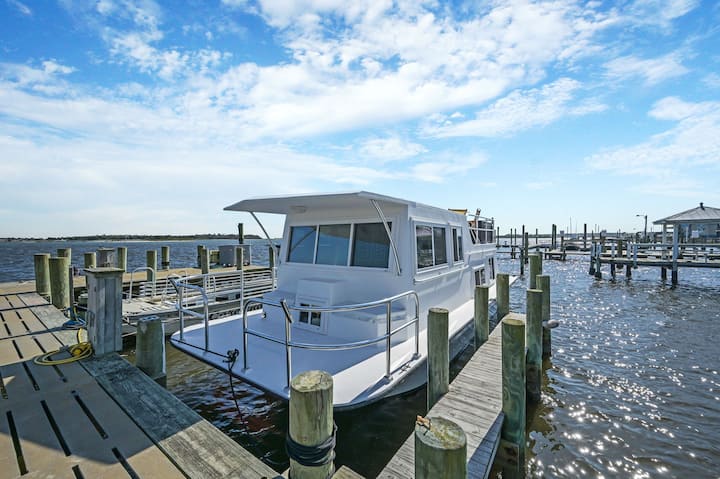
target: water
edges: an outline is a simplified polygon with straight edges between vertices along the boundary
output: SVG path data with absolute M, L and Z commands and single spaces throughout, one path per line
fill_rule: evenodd
M 629 282 L 620 274 L 617 282 L 597 281 L 587 274 L 588 258 L 570 257 L 567 262 L 545 261 L 543 270 L 552 277 L 552 316 L 563 324 L 553 332 L 553 356 L 545 365 L 542 404 L 528 414 L 528 471 L 530 477 L 647 478 L 720 478 L 720 364 L 716 338 L 720 338 L 720 270 L 680 269 L 680 286 L 673 288 L 659 280 L 658 268 L 635 270 Z M 287 431 L 287 405 L 244 383 L 233 383 L 241 415 L 237 413 L 228 376 L 168 347 L 168 388 L 183 401 L 247 449 L 280 472 L 288 466 L 283 440 Z M 347 465 L 367 477 L 374 477 L 412 431 L 416 414 L 424 414 L 425 389 L 390 399 L 353 411 L 336 414 L 338 438 L 336 465 Z M 32 248 L 24 244 L 14 251 L 13 243 L 0 245 L 0 278 L 32 278 Z M 188 266 L 195 264 L 195 242 L 180 242 L 188 249 L 184 254 L 182 245 L 170 242 L 173 265 L 184 256 Z M 511 289 L 511 308 L 516 311 L 524 311 L 524 278 Z M 29 256 L 29 275 L 8 271 L 23 262 L 21 258 L 10 259 L 9 254 Z M 148 243 L 157 249 L 163 242 L 137 243 L 136 260 L 142 267 Z M 502 272 L 517 273 L 519 262 L 502 259 L 497 263 Z M 468 348 L 452 366 L 455 374 L 472 353 Z M 37 253 L 67 245 L 63 242 L 57 246 L 44 243 Z M 81 246 L 72 243 L 74 255 L 84 252 Z M 211 247 L 231 241 L 201 242 Z M 258 254 L 267 248 L 254 248 Z M 94 242 L 90 251 L 101 245 Z
M 33 255 L 37 253 L 49 253 L 55 257 L 58 248 L 72 248 L 72 264 L 79 267 L 83 266 L 83 254 L 87 252 L 94 252 L 103 247 L 114 248 L 121 246 L 127 247 L 127 263 L 128 271 L 146 266 L 146 251 L 151 250 L 158 250 L 158 264 L 161 260 L 159 251 L 162 246 L 170 246 L 170 252 L 171 268 L 197 267 L 197 245 L 203 245 L 210 249 L 216 249 L 221 245 L 232 245 L 237 244 L 237 240 L 227 239 L 214 239 L 210 240 L 162 241 L 24 241 L 0 242 L 0 282 L 34 280 L 34 270 Z M 268 265 L 268 249 L 266 240 L 249 239 L 245 242 L 253 245 L 252 252 L 253 264 Z

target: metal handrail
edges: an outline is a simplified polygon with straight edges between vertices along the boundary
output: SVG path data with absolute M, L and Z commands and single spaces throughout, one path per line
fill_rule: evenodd
M 153 276 L 153 285 L 152 283 L 153 291 L 153 296 L 157 295 L 156 294 L 155 287 L 156 271 L 151 267 L 141 267 L 134 269 L 131 273 L 131 275 L 128 295 L 127 300 L 132 299 L 133 284 L 134 278 L 134 273 L 141 271 L 151 271 Z
M 326 307 L 319 307 L 289 306 L 284 299 L 279 302 L 253 298 L 248 300 L 243 309 L 243 370 L 247 370 L 248 348 L 248 334 L 286 346 L 286 383 L 289 388 L 292 375 L 292 347 L 314 350 L 342 350 L 355 349 L 368 346 L 382 341 L 386 341 L 386 379 L 391 380 L 391 344 L 392 336 L 410 326 L 415 324 L 415 348 L 414 359 L 419 358 L 419 297 L 415 291 L 410 291 L 372 302 Z M 310 314 L 328 312 L 326 313 L 357 311 L 376 307 L 386 305 L 386 334 L 371 339 L 346 343 L 330 344 L 318 344 L 295 342 L 291 341 L 291 329 L 292 317 L 290 311 L 304 311 Z M 247 315 L 248 308 L 252 304 L 257 304 L 282 308 L 285 316 L 285 337 L 281 339 L 248 328 Z M 415 315 L 413 319 L 393 330 L 392 325 L 392 303 L 402 298 L 412 297 L 415 302 Z
M 184 325 L 184 315 L 187 314 L 194 317 L 200 317 L 204 319 L 205 350 L 208 350 L 209 346 L 209 303 L 207 294 L 204 288 L 198 285 L 194 285 L 186 283 L 187 277 L 180 280 L 172 278 L 170 280 L 178 293 L 178 299 L 177 306 L 180 329 L 180 340 L 183 341 Z M 199 291 L 203 300 L 203 313 L 198 313 L 188 308 L 183 307 L 183 289 L 189 289 Z

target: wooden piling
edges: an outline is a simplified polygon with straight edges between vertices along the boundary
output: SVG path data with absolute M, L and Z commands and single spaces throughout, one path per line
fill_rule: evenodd
M 127 272 L 127 247 L 117 247 L 117 257 L 116 264 L 117 268 L 122 270 L 123 272 Z
M 415 479 L 465 479 L 467 475 L 467 441 L 465 433 L 459 425 L 442 417 L 432 417 L 416 423 L 414 436 L 415 452 Z
M 239 272 L 243 269 L 244 261 L 244 248 L 241 246 L 236 246 L 235 249 L 236 264 L 236 268 Z
M 439 308 L 430 308 L 428 315 L 427 325 L 428 348 L 427 371 L 428 380 L 427 393 L 427 410 L 429 411 L 432 407 L 449 389 L 449 313 L 447 309 Z
M 200 268 L 202 274 L 209 274 L 210 257 L 210 251 L 202 245 L 199 250 L 200 258 Z
M 537 289 L 542 290 L 542 322 L 543 326 L 542 331 L 542 353 L 543 357 L 547 357 L 551 356 L 551 328 L 548 327 L 551 317 L 551 300 L 550 275 L 539 275 L 537 278 Z
M 595 262 L 596 264 L 595 255 L 595 243 L 593 242 L 590 247 L 590 258 L 589 275 L 594 275 L 595 273 Z
M 92 268 L 96 267 L 96 253 L 94 252 L 88 252 L 84 253 L 84 267 L 87 268 Z
M 663 267 L 661 267 L 661 280 L 665 281 L 666 279 L 667 281 L 667 268 Z
M 157 265 L 157 250 L 146 250 L 146 267 L 153 269 L 147 271 L 146 280 L 149 282 L 155 282 L 156 277 Z
M 602 279 L 601 262 L 601 256 L 603 249 L 602 243 L 597 243 L 596 245 L 595 260 L 595 278 L 598 279 Z
M 587 224 L 584 224 L 583 233 L 583 250 L 586 250 L 587 248 Z
M 500 320 L 509 313 L 509 275 L 504 273 L 498 273 L 496 276 L 496 291 L 497 313 L 498 320 Z
M 536 289 L 536 279 L 537 275 L 541 274 L 541 260 L 539 255 L 530 255 L 529 262 L 529 269 L 530 273 L 529 284 L 529 289 Z
M 542 324 L 542 315 L 543 291 L 538 289 L 527 289 L 527 305 L 526 326 L 525 331 L 526 335 L 525 340 L 527 350 L 526 373 L 526 383 L 527 395 L 530 401 L 534 403 L 539 403 L 541 398 L 542 346 L 543 329 Z
M 629 279 L 632 277 L 632 268 L 631 264 L 627 264 L 626 267 L 626 278 Z
M 502 409 L 505 417 L 502 425 L 500 452 L 503 463 L 517 470 L 523 470 L 525 462 L 525 442 L 526 400 L 525 369 L 526 365 L 525 352 L 525 318 L 521 314 L 511 313 L 502 318 Z
M 557 227 L 554 223 L 552 226 L 551 241 L 552 250 L 557 248 Z
M 615 263 L 616 262 L 612 261 L 610 263 L 610 271 L 612 280 L 615 280 L 616 278 L 616 272 Z
M 48 300 L 50 299 L 51 289 L 49 267 L 49 263 L 50 253 L 39 253 L 34 255 L 35 286 L 37 293 L 41 296 Z
M 69 260 L 69 265 L 72 265 L 72 248 L 58 248 L 57 251 L 57 256 L 60 257 L 67 257 Z
M 524 232 L 523 239 L 524 261 L 525 264 L 527 265 L 529 261 L 529 234 L 528 232 Z
M 136 346 L 136 366 L 161 386 L 166 387 L 166 372 L 164 330 L 162 320 L 156 316 L 150 316 L 139 319 L 137 323 Z
M 475 287 L 474 294 L 474 326 L 475 330 L 474 341 L 475 349 L 477 349 L 488 340 L 489 334 L 489 286 L 485 285 L 479 285 Z
M 292 442 L 308 447 L 321 445 L 333 436 L 333 383 L 331 375 L 323 371 L 307 371 L 297 375 L 292 379 L 290 387 L 289 414 L 289 436 Z M 300 463 L 305 460 L 294 456 L 291 450 L 289 476 L 293 479 L 327 479 L 334 469 L 334 453 L 331 449 L 326 456 L 326 463 L 314 466 Z
M 205 249 L 206 248 L 202 245 L 197 245 L 197 267 L 201 269 L 202 269 L 202 265 L 203 249 Z
M 87 327 L 88 339 L 92 345 L 95 355 L 99 357 L 113 352 L 122 351 L 122 283 L 123 271 L 118 268 L 89 268 L 85 270 L 88 293 L 88 315 Z
M 170 268 L 170 247 L 168 246 L 161 246 L 161 266 L 163 270 L 166 270 Z
M 69 280 L 68 272 L 70 264 L 70 258 L 64 256 L 60 257 L 53 257 L 49 258 L 49 270 L 50 292 L 52 304 L 57 308 L 61 310 L 67 309 L 70 305 Z

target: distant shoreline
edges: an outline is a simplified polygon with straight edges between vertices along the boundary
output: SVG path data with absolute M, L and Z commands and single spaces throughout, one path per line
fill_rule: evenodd
M 77 236 L 50 237 L 40 238 L 28 238 L 14 237 L 0 238 L 0 242 L 44 241 L 183 241 L 223 239 L 227 239 L 238 240 L 238 234 L 196 234 L 194 235 L 99 235 Z M 261 239 L 258 235 L 247 234 L 249 235 L 244 235 L 244 239 Z

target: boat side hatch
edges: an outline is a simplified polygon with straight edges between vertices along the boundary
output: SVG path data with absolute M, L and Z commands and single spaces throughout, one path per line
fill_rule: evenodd
M 325 308 L 335 304 L 336 288 L 338 281 L 314 279 L 304 279 L 298 281 L 297 289 L 295 299 L 295 306 L 301 308 Z M 324 334 L 327 334 L 328 327 L 327 322 L 328 313 L 302 311 L 296 311 L 295 324 L 297 327 L 310 330 Z

